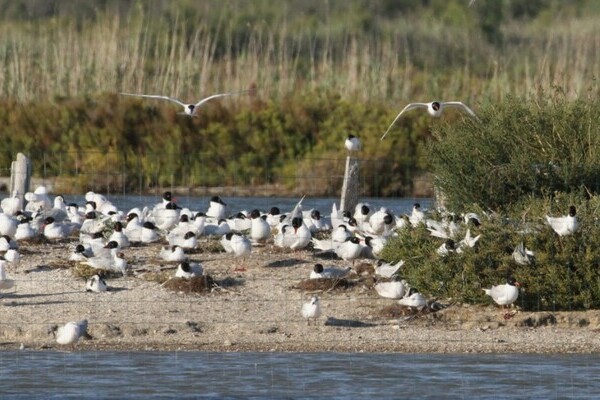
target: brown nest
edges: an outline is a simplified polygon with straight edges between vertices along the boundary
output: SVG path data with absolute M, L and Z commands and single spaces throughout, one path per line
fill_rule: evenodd
M 194 293 L 203 294 L 210 293 L 215 286 L 214 279 L 209 275 L 205 275 L 198 277 L 194 277 L 190 279 L 177 278 L 173 278 L 169 280 L 164 283 L 164 287 L 168 289 L 173 291 L 187 293 L 185 294 Z
M 351 288 L 354 284 L 344 278 L 340 279 L 326 278 L 319 278 L 317 279 L 310 279 L 304 280 L 298 283 L 294 288 L 306 291 L 325 291 L 345 289 Z
M 97 269 L 85 264 L 70 261 L 72 266 L 71 270 L 74 276 L 87 279 L 97 274 L 101 275 L 103 278 L 107 279 L 121 277 L 122 275 L 121 273 L 110 270 Z
M 430 312 L 427 307 L 423 312 L 417 310 L 410 307 L 403 306 L 399 304 L 393 304 L 388 306 L 387 306 L 380 310 L 379 314 L 383 317 L 388 318 L 397 318 L 405 316 L 411 316 L 417 314 L 426 313 Z

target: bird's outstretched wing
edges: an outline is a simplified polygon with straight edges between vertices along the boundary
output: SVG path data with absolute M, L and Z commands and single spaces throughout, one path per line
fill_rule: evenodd
M 461 108 L 473 117 L 477 119 L 479 119 L 475 113 L 467 106 L 463 103 L 459 101 L 451 101 L 449 102 L 445 102 L 443 103 L 444 107 L 452 107 Z
M 380 140 L 383 140 L 384 138 L 395 123 L 400 117 L 401 115 L 410 110 L 416 108 L 427 108 L 429 104 L 425 103 L 410 103 L 399 113 L 390 125 Z
M 120 94 L 122 95 L 138 97 L 151 98 L 165 100 L 173 102 L 182 106 L 184 107 L 188 106 L 186 104 L 175 98 L 170 97 L 161 95 L 155 95 L 139 94 L 127 93 L 121 92 Z
M 195 105 L 195 107 L 199 107 L 202 104 L 206 102 L 215 98 L 217 98 L 227 96 L 249 92 L 256 90 L 254 89 L 249 89 L 247 90 L 238 91 L 234 92 L 231 92 L 216 94 L 210 96 L 202 99 L 198 101 Z

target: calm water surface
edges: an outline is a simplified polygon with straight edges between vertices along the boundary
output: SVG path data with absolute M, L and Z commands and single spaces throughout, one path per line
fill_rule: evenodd
M 600 355 L 522 355 L 516 354 L 482 355 L 301 353 L 222 353 L 200 352 L 43 352 L 24 351 L 0 352 L 0 398 L 29 397 L 57 398 L 74 397 L 130 398 L 163 397 L 272 398 L 426 398 L 434 399 L 447 398 L 467 399 L 483 398 L 557 399 L 570 398 L 576 399 L 600 398 Z
M 284 213 L 292 210 L 301 198 L 271 197 L 227 197 L 223 196 L 222 200 L 227 204 L 228 211 L 233 214 L 243 210 L 251 211 L 256 208 L 262 211 L 268 212 L 272 206 L 277 206 Z M 359 201 L 368 203 L 375 211 L 382 207 L 387 207 L 397 215 L 410 213 L 414 203 L 418 202 L 424 209 L 432 206 L 433 200 L 429 198 L 364 198 Z M 152 206 L 162 201 L 160 196 L 118 195 L 108 196 L 106 197 L 122 211 L 126 212 L 135 207 Z M 334 202 L 339 209 L 340 198 L 312 198 L 306 197 L 302 203 L 303 210 L 318 209 L 324 217 L 330 214 Z M 200 211 L 205 212 L 208 208 L 211 197 L 174 196 L 181 207 L 186 207 L 194 211 Z M 86 202 L 83 195 L 77 196 L 65 196 L 65 202 L 74 202 L 81 206 Z

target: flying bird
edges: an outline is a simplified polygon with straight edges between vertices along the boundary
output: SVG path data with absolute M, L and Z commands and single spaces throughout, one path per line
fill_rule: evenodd
M 444 109 L 448 107 L 461 108 L 470 115 L 475 118 L 478 119 L 475 113 L 467 106 L 463 103 L 458 101 L 442 102 L 436 101 L 428 103 L 411 103 L 406 106 L 396 117 L 390 125 L 384 134 L 381 138 L 382 141 L 384 138 L 395 123 L 404 113 L 410 110 L 417 108 L 425 108 L 429 114 L 433 117 L 440 117 Z
M 245 90 L 233 92 L 224 93 L 216 94 L 209 96 L 200 100 L 194 104 L 187 104 L 183 102 L 178 99 L 172 97 L 161 95 L 136 94 L 132 93 L 127 93 L 121 92 L 120 94 L 122 95 L 138 97 L 151 98 L 165 100 L 178 104 L 184 108 L 184 112 L 179 114 L 191 116 L 195 116 L 197 110 L 200 106 L 206 102 L 216 98 L 238 94 L 252 91 L 253 89 Z

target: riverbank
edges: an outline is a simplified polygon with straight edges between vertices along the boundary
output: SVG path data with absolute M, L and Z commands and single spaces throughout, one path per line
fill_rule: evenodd
M 124 253 L 131 266 L 130 275 L 106 280 L 111 290 L 105 293 L 85 292 L 85 279 L 81 277 L 81 268 L 66 260 L 76 242 L 20 244 L 22 259 L 19 265 L 7 267 L 9 277 L 16 280 L 15 288 L 0 294 L 0 348 L 61 349 L 82 350 L 308 351 L 441 353 L 587 353 L 600 351 L 600 311 L 556 312 L 525 312 L 514 309 L 508 314 L 492 305 L 480 306 L 454 304 L 449 300 L 438 300 L 446 307 L 436 312 L 416 312 L 396 306 L 396 301 L 379 297 L 373 288 L 374 279 L 368 275 L 354 276 L 335 289 L 298 289 L 299 284 L 308 277 L 315 262 L 344 267 L 344 261 L 321 257 L 312 250 L 290 252 L 268 245 L 254 249 L 247 260 L 232 259 L 229 254 L 218 252 L 219 244 L 203 239 L 202 250 L 190 255 L 191 260 L 201 263 L 206 273 L 214 279 L 214 284 L 206 293 L 187 293 L 184 285 L 173 291 L 165 280 L 174 274 L 175 266 L 159 259 L 160 244 L 124 249 Z M 58 346 L 49 330 L 52 326 L 84 318 L 88 319 L 90 339 L 83 339 L 71 346 Z M 323 312 L 317 323 L 309 325 L 300 314 L 301 305 L 314 294 L 319 296 Z M 367 260 L 354 266 L 365 270 Z M 245 272 L 235 272 L 236 267 L 245 267 Z

